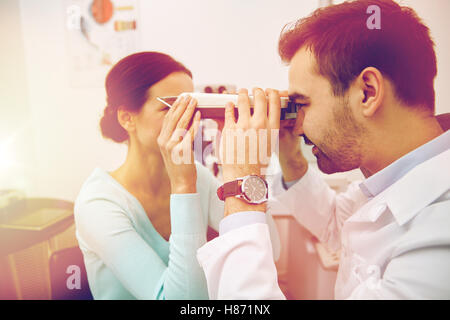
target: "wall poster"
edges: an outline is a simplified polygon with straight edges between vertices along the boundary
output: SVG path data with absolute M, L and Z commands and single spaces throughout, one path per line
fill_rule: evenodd
M 139 25 L 139 0 L 65 0 L 65 26 L 69 81 L 71 87 L 102 87 L 107 73 L 113 64 L 127 55 L 139 51 L 140 38 Z

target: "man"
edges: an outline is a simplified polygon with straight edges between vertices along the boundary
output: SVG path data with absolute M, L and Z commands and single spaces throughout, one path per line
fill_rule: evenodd
M 362 0 L 318 9 L 310 16 L 297 22 L 294 26 L 283 31 L 279 43 L 279 51 L 282 59 L 290 63 L 289 76 L 289 97 L 302 108 L 293 127 L 280 130 L 280 160 L 282 175 L 279 182 L 286 188 L 277 197 L 289 208 L 296 219 L 333 250 L 342 249 L 335 293 L 336 299 L 407 299 L 450 298 L 450 132 L 443 132 L 434 116 L 435 103 L 433 81 L 436 74 L 436 57 L 428 29 L 410 8 L 402 7 L 392 1 Z M 284 299 L 278 286 L 267 227 L 264 220 L 265 204 L 252 202 L 229 191 L 239 178 L 249 175 L 260 175 L 263 165 L 247 163 L 243 165 L 224 163 L 225 215 L 221 223 L 220 236 L 199 249 L 198 258 L 207 278 L 210 298 L 229 299 Z M 239 118 L 234 120 L 234 105 L 227 106 L 225 130 L 247 133 L 252 130 L 279 128 L 280 99 L 276 91 L 270 90 L 268 102 L 262 89 L 255 89 L 255 113 L 250 114 L 247 92 L 241 89 L 238 102 Z M 366 179 L 361 184 L 352 184 L 345 193 L 336 195 L 308 165 L 299 148 L 299 135 L 312 145 L 319 169 L 326 173 L 340 172 L 360 168 Z M 379 6 L 381 13 L 381 29 L 367 29 L 367 9 L 370 5 Z

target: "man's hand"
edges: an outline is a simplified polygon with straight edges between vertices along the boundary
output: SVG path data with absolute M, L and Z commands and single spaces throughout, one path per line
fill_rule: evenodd
M 282 121 L 281 124 L 279 136 L 279 160 L 282 171 L 284 181 L 288 182 L 297 180 L 303 177 L 308 168 L 308 163 L 302 152 L 300 147 L 301 137 L 297 134 L 295 129 L 298 123 L 294 123 L 295 119 L 289 119 L 291 120 Z M 301 116 L 300 111 L 298 116 Z
M 262 171 L 268 164 L 268 160 L 272 152 L 272 141 L 278 138 L 278 132 L 280 125 L 280 108 L 281 108 L 279 95 L 276 90 L 270 90 L 268 103 L 266 95 L 262 89 L 257 88 L 253 90 L 254 102 L 254 111 L 252 116 L 250 110 L 250 104 L 247 90 L 243 89 L 239 90 L 238 105 L 238 119 L 236 123 L 234 112 L 234 105 L 231 103 L 227 104 L 225 111 L 225 122 L 221 141 L 222 161 L 224 182 L 228 182 L 247 175 L 257 175 L 262 176 Z M 225 202 L 225 215 L 241 211 L 265 211 L 265 204 L 257 205 L 248 204 L 242 200 L 232 197 L 228 197 Z
M 282 171 L 284 181 L 288 182 L 297 180 L 303 177 L 306 172 L 308 167 L 308 163 L 302 152 L 300 147 L 302 128 L 304 114 L 302 110 L 299 111 L 296 119 L 283 120 L 280 125 L 279 140 L 279 160 Z M 280 96 L 287 96 L 287 92 L 280 92 Z

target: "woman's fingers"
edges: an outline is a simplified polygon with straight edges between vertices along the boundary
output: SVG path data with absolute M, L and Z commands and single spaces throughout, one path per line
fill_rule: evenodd
M 173 131 L 171 139 L 173 143 L 177 144 L 181 141 L 188 140 L 192 140 L 193 142 L 193 137 L 187 139 L 186 136 L 194 136 L 193 128 L 194 130 L 194 123 L 192 122 L 188 132 L 188 128 L 190 121 L 191 123 L 192 116 L 194 112 L 197 105 L 196 99 L 191 98 L 189 103 L 185 109 L 184 112 L 179 119 Z M 200 119 L 197 118 L 196 120 L 199 124 Z M 195 116 L 200 117 L 200 113 Z
M 187 129 L 188 126 L 191 121 L 193 115 L 196 107 L 197 105 L 197 100 L 193 98 L 192 97 L 184 112 L 181 116 L 176 126 L 177 129 Z
M 201 116 L 200 111 L 197 111 L 194 116 L 192 124 L 189 129 L 186 135 L 184 136 L 182 144 L 183 143 L 185 143 L 189 145 L 191 150 L 192 148 L 192 144 L 196 135 L 197 135 L 200 124 L 200 123 Z
M 169 120 L 167 129 L 172 132 L 176 127 L 177 127 L 178 123 L 185 112 L 192 98 L 189 95 L 185 95 L 179 104 L 170 116 L 170 122 Z
M 201 112 L 199 111 L 197 111 L 194 117 L 193 124 L 193 132 L 192 141 L 193 141 L 198 132 L 200 126 L 201 118 Z
M 175 129 L 179 121 L 187 107 L 191 99 L 187 94 L 186 96 L 179 96 L 176 102 L 172 106 L 166 115 L 163 124 L 160 135 L 160 140 L 167 141 L 172 136 Z
M 172 160 L 177 164 L 193 164 L 194 158 L 193 147 L 193 143 L 196 135 L 199 129 L 201 115 L 199 111 L 197 111 L 193 119 L 193 121 L 188 131 L 179 128 L 175 129 L 174 135 L 171 139 L 170 155 Z
M 169 109 L 165 116 L 165 123 L 167 123 L 171 117 L 172 114 L 176 111 L 178 107 L 181 103 L 185 97 L 186 96 L 180 95 L 179 95 L 175 101 Z
M 199 111 L 197 111 L 193 119 L 192 116 L 195 110 L 197 103 L 195 99 L 191 99 L 189 103 L 172 132 L 170 137 L 168 150 L 173 148 L 175 150 L 186 147 L 188 149 L 192 149 L 192 143 L 197 132 L 200 124 L 200 119 L 201 115 Z M 188 129 L 188 126 L 192 118 L 192 123 Z M 172 116 L 175 117 L 175 114 Z

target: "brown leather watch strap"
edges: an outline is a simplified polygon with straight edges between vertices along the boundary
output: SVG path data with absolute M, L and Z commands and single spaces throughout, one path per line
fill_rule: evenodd
M 217 191 L 217 196 L 218 194 L 219 199 L 223 201 L 228 197 L 236 196 L 241 194 L 241 180 L 235 180 L 226 183 L 220 187 Z

